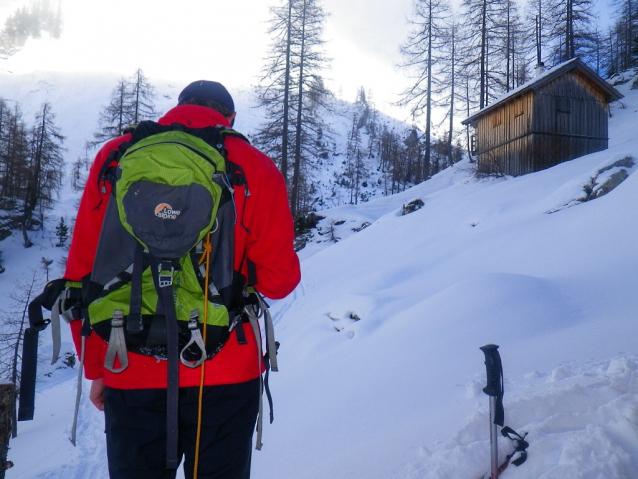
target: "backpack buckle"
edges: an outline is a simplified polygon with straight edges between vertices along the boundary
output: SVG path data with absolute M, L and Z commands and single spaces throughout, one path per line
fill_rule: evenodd
M 180 354 L 180 361 L 186 366 L 190 368 L 195 368 L 201 365 L 207 358 L 207 354 L 202 335 L 199 329 L 199 310 L 192 310 L 188 326 L 191 336 L 189 342 L 185 345 Z M 199 359 L 195 360 L 188 360 L 185 356 L 186 351 L 194 344 L 198 347 L 200 355 Z M 207 327 L 205 323 L 203 327 Z
M 41 321 L 39 321 L 35 323 L 29 327 L 27 329 L 28 332 L 33 333 L 43 331 L 50 324 L 51 320 L 49 319 L 44 319 Z
M 158 283 L 160 288 L 172 286 L 175 268 L 171 262 L 162 261 L 158 266 Z

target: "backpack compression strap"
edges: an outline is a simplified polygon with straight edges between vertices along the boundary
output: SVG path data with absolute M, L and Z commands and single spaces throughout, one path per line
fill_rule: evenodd
M 270 370 L 278 371 L 277 359 L 276 357 L 278 346 L 274 336 L 274 328 L 272 318 L 268 306 L 261 295 L 254 288 L 249 287 L 250 294 L 256 299 L 256 304 L 247 304 L 244 311 L 252 327 L 256 340 L 258 352 L 259 369 L 261 372 L 262 358 L 266 369 L 265 378 L 260 374 L 261 390 L 265 389 L 269 405 L 270 415 L 270 423 L 274 421 L 273 404 L 268 382 Z M 263 405 L 262 396 L 260 393 L 259 400 L 259 406 L 257 424 L 256 450 L 261 450 L 262 446 L 263 422 Z M 264 320 L 266 343 L 266 351 L 263 350 L 262 339 L 258 324 L 258 319 L 263 316 Z
M 167 367 L 167 424 L 166 469 L 177 469 L 179 465 L 178 452 L 178 411 L 179 389 L 179 355 L 177 314 L 175 308 L 172 286 L 173 282 L 173 273 L 176 265 L 180 266 L 177 261 L 163 260 L 151 256 L 151 269 L 155 286 L 159 299 L 158 308 L 163 307 L 166 321 L 167 353 L 168 358 Z
M 38 349 L 38 340 L 39 332 L 45 329 L 52 320 L 43 318 L 42 306 L 51 311 L 66 286 L 67 279 L 60 278 L 50 282 L 46 285 L 42 293 L 31 301 L 28 306 L 29 326 L 25 331 L 23 340 L 22 363 L 18 417 L 18 421 L 32 420 L 34 415 L 35 389 Z

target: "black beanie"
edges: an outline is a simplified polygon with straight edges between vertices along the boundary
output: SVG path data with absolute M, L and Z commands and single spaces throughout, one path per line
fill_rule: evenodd
M 233 112 L 235 111 L 234 102 L 230 94 L 222 84 L 212 81 L 201 80 L 190 83 L 181 93 L 178 98 L 178 105 L 191 99 L 208 100 L 212 100 L 216 101 Z

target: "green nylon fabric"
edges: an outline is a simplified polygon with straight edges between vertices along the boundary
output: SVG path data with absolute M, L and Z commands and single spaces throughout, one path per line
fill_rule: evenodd
M 186 256 L 180 260 L 182 270 L 174 272 L 173 289 L 176 311 L 178 320 L 189 321 L 192 310 L 198 310 L 200 315 L 199 321 L 203 323 L 204 303 L 204 294 L 195 274 L 190 258 Z M 129 314 L 131 283 L 127 283 L 119 288 L 108 293 L 104 296 L 97 299 L 89 305 L 89 315 L 91 324 L 95 324 L 112 319 L 114 310 L 122 310 L 125 317 Z M 142 278 L 142 315 L 150 315 L 155 313 L 158 297 L 152 281 L 150 267 L 144 271 Z M 226 307 L 222 305 L 215 305 L 209 302 L 207 310 L 207 324 L 217 326 L 229 326 L 229 317 Z
M 215 172 L 225 172 L 225 161 L 219 152 L 202 140 L 191 135 L 178 131 L 170 131 L 151 136 L 140 141 L 131 147 L 122 157 L 118 166 L 120 173 L 117 183 L 116 198 L 121 222 L 125 228 L 131 235 L 135 236 L 124 211 L 121 206 L 122 200 L 131 185 L 139 181 L 147 181 L 176 186 L 186 186 L 194 183 L 202 185 L 207 188 L 214 200 L 214 208 L 208 226 L 200 232 L 199 241 L 213 225 L 221 194 L 221 188 L 211 180 Z M 182 162 L 177 165 L 176 158 L 181 158 Z M 212 163 L 203 158 L 202 154 L 209 159 Z M 176 155 L 175 149 L 179 149 L 179 155 Z

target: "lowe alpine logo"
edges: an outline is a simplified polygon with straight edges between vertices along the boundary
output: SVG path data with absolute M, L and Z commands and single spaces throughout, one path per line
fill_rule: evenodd
M 157 205 L 155 209 L 155 216 L 162 219 L 166 219 L 175 220 L 181 213 L 181 211 L 173 209 L 169 204 L 165 203 L 160 203 L 162 204 Z

